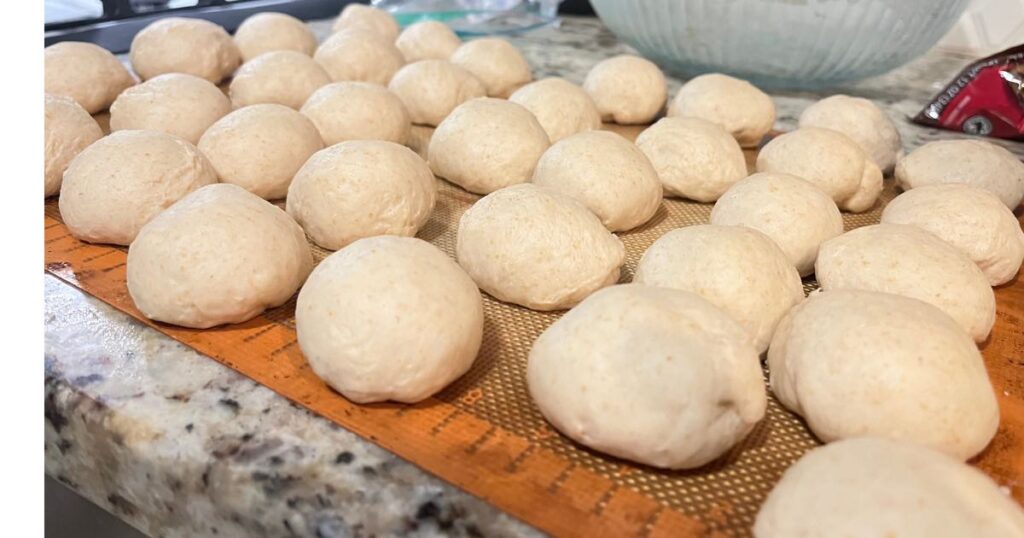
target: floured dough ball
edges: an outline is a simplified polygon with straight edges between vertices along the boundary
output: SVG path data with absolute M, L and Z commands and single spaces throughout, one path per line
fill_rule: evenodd
M 598 218 L 581 204 L 566 196 L 531 184 L 520 184 L 499 190 L 479 200 L 461 216 L 457 237 L 456 253 L 459 263 L 482 289 L 499 300 L 518 304 L 531 309 L 544 311 L 570 308 L 594 291 L 617 282 L 625 254 L 622 242 L 604 228 Z
M 802 112 L 799 119 L 799 127 L 819 127 L 839 131 L 861 146 L 880 169 L 885 173 L 892 173 L 897 160 L 903 156 L 901 137 L 892 120 L 874 103 L 867 99 L 842 95 L 834 95 L 814 103 Z
M 657 65 L 641 57 L 630 55 L 620 55 L 600 61 L 588 73 L 582 87 L 593 99 L 604 121 L 613 122 L 620 124 L 642 124 L 651 122 L 662 110 L 667 99 L 667 84 L 663 73 Z
M 824 242 L 843 233 L 844 225 L 840 211 L 831 197 L 807 181 L 792 175 L 776 173 L 757 173 L 739 181 L 720 197 L 711 212 L 710 223 L 717 225 L 740 225 L 755 229 L 770 237 L 780 248 L 802 276 L 806 276 L 814 272 L 814 265 L 820 245 Z
M 296 308 L 296 329 L 300 348 L 315 373 L 347 398 L 358 403 L 389 401 L 416 403 L 436 393 L 470 369 L 481 345 L 483 325 L 482 298 L 475 284 L 451 258 L 425 241 L 409 237 L 379 236 L 359 240 L 326 258 L 314 271 L 300 293 Z
M 668 115 L 700 118 L 719 124 L 737 140 L 742 147 L 756 147 L 773 126 L 776 115 L 774 104 L 771 98 L 761 90 L 744 80 L 717 73 L 712 73 L 695 77 L 683 85 L 669 106 Z
M 963 139 L 930 142 L 918 148 L 897 163 L 895 177 L 900 187 L 907 190 L 925 185 L 941 183 L 962 183 L 992 191 L 1010 210 L 1015 210 L 1024 198 L 1024 163 L 1006 149 L 986 141 Z
M 531 181 L 536 185 L 565 194 L 582 203 L 600 218 L 603 224 L 611 231 L 625 231 L 644 224 L 654 216 L 662 199 L 662 190 L 656 171 L 646 157 L 636 146 L 617 134 L 605 131 L 590 131 L 568 137 L 550 147 L 538 162 Z
M 780 320 L 790 309 L 804 299 L 802 283 L 798 273 L 785 255 L 771 239 L 759 231 L 741 226 L 696 225 L 675 229 L 663 235 L 649 247 L 640 260 L 633 281 L 642 284 L 678 289 L 699 295 L 732 316 L 746 331 L 758 353 L 765 351 Z
M 510 185 L 529 181 L 539 158 L 549 146 L 548 137 L 534 116 L 522 106 L 503 100 L 488 98 L 481 98 L 468 101 L 454 109 L 448 117 L 438 126 L 429 143 L 428 160 L 435 174 L 471 192 L 486 194 Z
M 52 95 L 67 97 L 75 101 L 91 114 L 106 110 L 118 95 L 126 88 L 136 84 L 135 79 L 114 55 L 106 49 L 90 43 L 68 41 L 54 44 L 44 49 L 44 81 L 45 92 Z
M 115 100 L 110 109 L 110 127 L 112 131 L 127 130 L 149 130 L 162 131 L 185 139 L 192 143 L 196 143 L 209 126 L 232 110 L 231 101 L 213 84 L 199 77 L 177 72 L 158 76 L 126 90 Z
M 45 142 L 44 193 L 45 197 L 57 194 L 60 190 L 63 174 L 72 160 L 85 148 L 102 137 L 103 133 L 100 127 L 84 108 L 70 98 L 45 94 L 45 110 L 44 133 Z
M 364 81 L 386 86 L 391 78 L 405 63 L 404 58 L 399 50 L 392 43 L 364 30 L 354 29 L 334 34 L 319 46 L 313 57 L 324 69 L 333 81 Z
M 464 69 L 444 60 L 423 60 L 403 66 L 391 80 L 388 86 L 404 103 L 414 124 L 422 125 L 437 126 L 459 105 L 472 99 L 486 96 L 486 89 L 481 81 Z
M 599 290 L 550 326 L 535 342 L 530 353 L 527 368 L 528 390 L 545 417 L 561 432 L 580 443 L 601 452 L 660 468 L 689 469 L 713 461 L 746 436 L 766 412 L 766 396 L 758 357 L 743 329 L 718 308 L 696 295 L 676 290 L 628 284 Z
M 697 118 L 663 118 L 640 134 L 636 140 L 637 145 L 651 161 L 658 173 L 661 183 L 669 194 L 703 202 L 714 202 L 735 183 L 747 175 L 746 159 L 738 143 L 719 125 Z
M 331 79 L 319 64 L 307 55 L 294 51 L 273 51 L 261 55 L 243 64 L 231 81 L 229 88 L 229 95 L 233 105 L 237 108 L 251 105 L 268 103 L 279 104 L 298 110 L 316 90 L 330 83 Z
M 160 212 L 187 194 L 203 186 L 217 182 L 217 176 L 211 164 L 195 146 L 180 138 L 160 132 L 127 130 L 115 132 L 90 145 L 73 160 L 64 175 L 59 202 L 61 217 L 74 236 L 88 242 L 127 245 L 133 241 L 143 225 Z
M 287 210 L 300 224 L 315 243 L 326 249 L 337 250 L 361 238 L 379 235 L 413 236 L 427 222 L 436 201 L 436 182 L 426 163 L 410 149 L 391 142 L 371 140 L 342 142 L 315 153 L 296 174 L 287 194 Z
M 238 28 L 234 36 L 234 40 L 241 54 L 242 61 L 246 62 L 267 52 L 284 50 L 296 51 L 310 57 L 314 53 L 318 43 L 316 37 L 303 21 L 287 14 L 274 12 L 262 12 L 248 17 Z
M 756 162 L 757 172 L 770 172 L 791 174 L 807 180 L 831 196 L 841 209 L 852 212 L 868 211 L 875 203 L 883 187 L 883 175 L 865 151 L 846 135 L 833 130 L 814 127 L 804 127 L 774 138 L 760 150 Z
M 870 291 L 840 290 L 816 293 L 784 317 L 772 341 L 768 357 L 771 388 L 782 404 L 805 418 L 810 429 L 824 442 L 866 435 L 886 437 L 923 444 L 965 460 L 980 452 L 994 436 L 999 422 L 999 411 L 981 354 L 970 336 L 951 318 L 933 305 L 908 297 Z
M 301 112 L 312 120 L 327 145 L 332 145 L 349 140 L 383 140 L 403 144 L 407 141 L 411 126 L 410 117 L 402 101 L 385 87 L 366 82 L 340 82 L 326 85 L 315 92 L 301 108 Z
M 879 224 L 856 229 L 821 244 L 814 274 L 825 291 L 847 289 L 875 291 L 907 296 L 935 305 L 953 318 L 978 342 L 985 341 L 995 321 L 995 301 L 993 292 L 984 274 L 966 255 L 933 234 L 915 226 L 895 224 Z
M 294 295 L 313 268 L 313 257 L 301 228 L 281 209 L 235 185 L 218 184 L 204 187 L 186 196 L 146 224 L 130 246 L 127 261 L 127 286 L 134 303 L 147 318 L 186 327 L 201 328 L 247 321 L 267 309 L 281 305 Z
M 130 58 L 133 69 L 144 81 L 166 73 L 183 73 L 197 76 L 216 84 L 232 74 L 241 62 L 241 53 L 229 34 L 219 25 L 201 19 L 174 17 L 166 17 L 153 22 L 136 34 L 130 46 Z
M 991 192 L 964 184 L 935 184 L 920 187 L 903 193 L 888 204 L 882 214 L 881 222 L 885 223 L 914 225 L 932 233 L 960 250 L 975 262 L 994 287 L 1012 280 L 1017 273 L 1024 259 L 1024 232 L 1014 214 Z
M 559 77 L 549 77 L 526 85 L 518 89 L 509 97 L 510 101 L 521 105 L 533 113 L 548 135 L 552 143 L 577 133 L 601 128 L 601 118 L 593 99 L 580 87 Z
M 390 43 L 394 42 L 399 36 L 400 27 L 392 15 L 386 11 L 368 6 L 353 3 L 345 6 L 332 26 L 332 32 L 339 32 L 351 29 L 360 29 L 374 34 Z
M 477 39 L 464 43 L 449 56 L 451 62 L 469 71 L 483 83 L 490 97 L 506 98 L 519 88 L 532 80 L 529 64 L 517 48 L 504 39 L 491 37 Z
M 445 24 L 439 21 L 427 20 L 414 23 L 403 30 L 395 42 L 398 49 L 402 52 L 406 62 L 410 63 L 428 59 L 434 59 L 447 60 L 462 43 L 458 36 Z
M 257 195 L 268 200 L 284 198 L 295 174 L 311 155 L 323 148 L 323 142 L 314 124 L 302 114 L 282 105 L 262 104 L 240 108 L 217 121 L 204 133 L 197 146 L 213 165 L 221 182 L 236 184 Z

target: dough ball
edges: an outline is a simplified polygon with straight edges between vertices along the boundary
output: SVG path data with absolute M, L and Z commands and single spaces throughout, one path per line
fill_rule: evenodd
M 130 46 L 130 58 L 133 69 L 144 81 L 166 73 L 183 73 L 197 76 L 216 84 L 231 75 L 241 63 L 241 53 L 229 34 L 220 26 L 208 21 L 194 18 L 166 17 L 151 23 L 136 34 Z
M 306 24 L 294 17 L 283 13 L 271 12 L 262 12 L 249 17 L 242 22 L 235 33 L 234 40 L 241 54 L 242 61 L 246 62 L 265 53 L 273 51 L 295 51 L 311 57 L 318 45 L 317 38 Z
M 584 90 L 592 97 L 604 121 L 622 124 L 643 124 L 651 122 L 662 110 L 667 99 L 667 84 L 663 73 L 657 65 L 641 57 L 630 55 L 620 55 L 600 61 L 588 72 L 583 85 Z
M 533 113 L 548 135 L 552 143 L 577 133 L 601 128 L 601 117 L 593 100 L 582 88 L 563 79 L 555 77 L 550 77 L 526 85 L 518 89 L 508 99 L 523 106 Z
M 935 305 L 953 318 L 978 342 L 985 341 L 995 321 L 995 305 L 994 294 L 984 274 L 966 255 L 936 236 L 915 226 L 895 224 L 879 224 L 859 228 L 827 241 L 821 245 L 816 263 L 816 277 L 823 290 L 857 289 L 897 294 L 913 298 Z
M 464 69 L 444 60 L 423 60 L 403 66 L 391 80 L 388 86 L 404 103 L 414 124 L 422 125 L 437 126 L 458 106 L 469 100 L 486 96 L 486 89 L 481 81 Z
M 315 373 L 347 398 L 358 403 L 393 401 L 416 403 L 436 393 L 470 369 L 481 345 L 483 324 L 482 298 L 475 284 L 451 258 L 427 242 L 415 238 L 388 236 L 379 236 L 359 240 L 326 258 L 314 271 L 300 293 L 296 309 L 296 329 L 300 347 Z
M 192 144 L 180 138 L 160 132 L 127 130 L 115 132 L 90 145 L 73 160 L 64 175 L 59 203 L 62 220 L 76 238 L 94 243 L 130 244 L 146 222 L 185 195 L 203 186 L 217 182 L 216 172 L 205 156 Z
M 170 73 L 158 76 L 126 90 L 115 100 L 110 109 L 110 127 L 112 131 L 127 130 L 149 130 L 162 131 L 182 138 L 195 144 L 209 126 L 232 110 L 231 101 L 213 84 L 201 78 L 182 73 Z
M 884 173 L 892 173 L 898 158 L 903 156 L 901 137 L 892 120 L 874 103 L 867 99 L 842 95 L 834 95 L 816 102 L 803 111 L 799 119 L 799 127 L 818 127 L 830 129 L 843 133 L 860 146 Z
M 986 141 L 967 139 L 930 142 L 918 148 L 897 163 L 895 175 L 898 185 L 905 190 L 936 183 L 963 183 L 991 191 L 1011 210 L 1015 210 L 1024 198 L 1024 163 L 1006 149 Z
M 529 181 L 540 157 L 549 146 L 548 136 L 534 116 L 522 106 L 503 100 L 488 98 L 472 99 L 459 106 L 436 128 L 428 147 L 428 161 L 435 174 L 471 192 L 486 194 L 510 185 Z
M 68 41 L 54 44 L 44 49 L 44 81 L 45 92 L 52 95 L 67 97 L 75 101 L 90 114 L 106 110 L 118 95 L 125 89 L 135 84 L 135 79 L 114 55 L 106 49 L 90 43 Z
M 332 26 L 332 32 L 339 32 L 352 29 L 360 29 L 374 34 L 392 44 L 399 36 L 400 27 L 392 15 L 386 11 L 368 6 L 353 3 L 345 6 Z
M 640 134 L 636 140 L 637 145 L 651 161 L 658 173 L 661 183 L 669 194 L 703 202 L 714 202 L 732 185 L 747 175 L 746 159 L 738 143 L 721 127 L 708 121 L 695 118 L 663 118 Z
M 864 437 L 837 442 L 812 450 L 787 469 L 760 509 L 752 532 L 758 538 L 786 538 L 798 536 L 897 536 L 905 538 L 1019 538 L 1024 536 L 1024 512 L 992 479 L 973 467 L 922 446 L 885 439 Z
M 387 85 L 391 78 L 405 63 L 403 56 L 391 41 L 386 41 L 364 30 L 354 29 L 334 34 L 320 45 L 313 57 L 324 69 L 333 81 L 361 81 Z
M 820 245 L 824 242 L 843 233 L 844 225 L 840 211 L 831 197 L 807 181 L 792 175 L 776 173 L 757 173 L 739 181 L 720 197 L 712 210 L 710 222 L 716 225 L 738 225 L 756 229 L 771 238 L 782 250 L 801 276 L 806 276 L 814 272 L 814 265 Z
M 382 140 L 403 144 L 407 141 L 411 127 L 410 117 L 402 101 L 385 87 L 376 84 L 361 82 L 340 82 L 326 85 L 315 92 L 301 108 L 301 112 L 312 120 L 327 146 L 350 140 Z
M 805 127 L 779 136 L 773 139 L 760 150 L 756 162 L 757 172 L 770 172 L 791 174 L 807 180 L 831 196 L 841 209 L 852 212 L 868 211 L 874 204 L 883 187 L 883 174 L 863 149 L 847 136 L 837 131 L 814 127 Z
M 499 190 L 479 200 L 462 215 L 458 229 L 456 250 L 459 263 L 482 289 L 499 300 L 518 304 L 531 309 L 545 311 L 570 308 L 597 289 L 613 284 L 618 280 L 625 253 L 622 242 L 604 228 L 598 218 L 581 204 L 566 196 L 531 184 L 519 184 Z
M 641 284 L 678 289 L 699 295 L 727 313 L 744 328 L 757 352 L 762 353 L 767 349 L 777 325 L 784 315 L 804 298 L 802 283 L 799 275 L 784 253 L 771 239 L 759 231 L 741 226 L 696 225 L 673 230 L 663 235 L 649 247 L 640 260 L 633 281 Z
M 405 28 L 398 37 L 395 44 L 402 53 L 406 61 L 410 63 L 428 59 L 434 59 L 447 60 L 462 43 L 459 37 L 445 24 L 439 21 L 425 20 L 413 24 Z
M 428 220 L 436 201 L 436 182 L 426 163 L 410 149 L 392 142 L 371 140 L 342 142 L 315 153 L 297 173 L 288 191 L 287 210 L 299 223 L 314 242 L 326 249 L 337 250 L 361 238 L 379 235 L 413 236 Z
M 529 64 L 517 48 L 507 41 L 500 38 L 491 37 L 477 39 L 464 43 L 449 56 L 451 62 L 469 71 L 483 83 L 490 97 L 508 98 L 516 89 L 533 80 Z
M 568 137 L 550 147 L 539 160 L 532 179 L 533 184 L 570 196 L 583 204 L 600 218 L 602 222 L 610 231 L 625 231 L 644 224 L 654 216 L 662 199 L 662 189 L 655 169 L 639 149 L 620 135 L 605 131 L 590 131 Z
M 103 131 L 89 113 L 76 102 L 70 98 L 45 94 L 45 112 L 44 133 L 45 145 L 44 196 L 48 197 L 59 192 L 63 174 L 72 160 L 89 145 L 103 137 Z
M 773 126 L 776 115 L 774 104 L 769 96 L 747 81 L 718 73 L 712 73 L 695 77 L 683 85 L 669 106 L 668 115 L 700 118 L 719 124 L 735 138 L 742 147 L 756 147 Z
M 310 156 L 324 147 L 320 135 L 315 126 L 308 118 L 286 106 L 274 104 L 262 104 L 241 108 L 222 118 L 209 128 L 199 141 L 198 148 L 211 162 L 221 182 L 238 185 L 267 200 L 284 198 L 295 174 Z
M 280 104 L 298 110 L 316 90 L 330 83 L 331 79 L 319 64 L 307 55 L 294 51 L 281 50 L 266 53 L 244 63 L 230 82 L 229 95 L 233 105 L 237 108 L 263 103 Z
M 766 396 L 758 356 L 741 328 L 723 312 L 695 294 L 628 283 L 597 291 L 550 326 L 533 344 L 527 366 L 528 390 L 545 417 L 562 433 L 595 450 L 656 467 L 675 469 L 695 468 L 713 461 L 746 436 L 766 412 Z
M 887 204 L 880 221 L 884 223 L 913 225 L 932 233 L 957 248 L 973 260 L 986 276 L 993 287 L 1011 281 L 1017 273 L 1024 259 L 1024 232 L 1014 214 L 991 192 L 964 184 L 951 183 L 927 185 L 903 193 Z

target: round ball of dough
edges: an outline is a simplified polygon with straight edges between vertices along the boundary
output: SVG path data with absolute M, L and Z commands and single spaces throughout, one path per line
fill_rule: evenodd
M 44 197 L 59 193 L 63 174 L 72 160 L 89 145 L 103 137 L 103 132 L 91 115 L 76 102 L 70 98 L 45 94 L 44 140 L 45 154 L 44 177 Z
M 799 117 L 799 127 L 818 127 L 830 129 L 843 133 L 860 146 L 884 173 L 892 173 L 897 160 L 903 156 L 901 137 L 892 120 L 874 103 L 867 99 L 842 95 L 834 95 L 818 101 L 804 110 Z
M 116 131 L 90 145 L 73 160 L 64 175 L 59 202 L 60 213 L 65 224 L 75 237 L 88 242 L 127 245 L 133 241 L 143 225 L 160 212 L 187 194 L 203 186 L 217 182 L 216 172 L 206 158 L 192 143 L 158 131 Z
M 719 198 L 711 212 L 710 223 L 717 225 L 738 225 L 756 229 L 771 238 L 782 250 L 801 276 L 806 276 L 814 272 L 814 265 L 820 245 L 824 242 L 843 233 L 844 225 L 841 214 L 833 199 L 809 182 L 792 175 L 775 173 L 757 173 L 739 181 Z
M 393 77 L 388 85 L 389 90 L 396 94 L 404 103 L 414 124 L 422 125 L 437 126 L 458 106 L 472 99 L 486 96 L 486 90 L 482 82 L 469 72 L 445 60 L 423 60 L 403 66 Z
M 434 59 L 447 60 L 462 43 L 458 36 L 445 24 L 438 21 L 427 20 L 414 23 L 403 30 L 395 42 L 396 47 L 401 51 L 406 61 L 410 63 L 428 59 Z
M 985 341 L 995 321 L 995 301 L 993 292 L 984 274 L 966 255 L 936 236 L 915 226 L 892 224 L 879 224 L 859 228 L 827 241 L 821 245 L 816 263 L 816 277 L 823 290 L 857 289 L 897 294 L 917 299 L 935 305 L 953 318 L 978 342 Z
M 650 160 L 656 169 L 662 185 L 669 194 L 703 202 L 714 202 L 732 185 L 747 175 L 746 159 L 738 143 L 719 125 L 697 118 L 663 118 L 640 134 L 636 140 L 637 145 Z
M 667 99 L 667 84 L 663 73 L 657 65 L 641 57 L 630 55 L 620 55 L 600 61 L 588 73 L 582 87 L 593 99 L 604 121 L 622 124 L 642 124 L 651 122 L 662 110 Z
M 462 44 L 450 55 L 450 61 L 472 73 L 483 83 L 490 97 L 508 98 L 516 89 L 533 80 L 529 64 L 517 48 L 502 38 L 489 37 L 476 39 Z
M 340 82 L 326 85 L 314 92 L 302 107 L 301 112 L 313 121 L 327 146 L 350 140 L 382 140 L 403 144 L 407 141 L 411 127 L 410 117 L 402 101 L 385 87 L 365 82 Z
M 144 81 L 166 73 L 183 73 L 197 76 L 216 84 L 232 74 L 241 62 L 241 53 L 229 34 L 220 26 L 206 20 L 176 17 L 166 17 L 151 23 L 136 34 L 130 46 L 130 58 L 133 69 Z
M 866 435 L 892 438 L 923 444 L 965 460 L 980 452 L 995 434 L 1000 414 L 981 354 L 970 336 L 948 315 L 928 303 L 898 295 L 860 290 L 840 290 L 816 293 L 784 317 L 772 341 L 768 355 L 771 389 L 784 406 L 805 418 L 810 429 L 824 442 Z
M 314 271 L 300 293 L 296 309 L 296 329 L 300 348 L 315 373 L 347 398 L 358 403 L 393 401 L 415 403 L 436 393 L 470 369 L 481 345 L 483 325 L 482 298 L 475 284 L 451 258 L 427 242 L 415 238 L 388 236 L 379 236 L 359 240 L 326 258 Z
M 908 190 L 925 185 L 941 183 L 963 183 L 991 191 L 1011 210 L 1015 210 L 1024 198 L 1024 163 L 1006 149 L 986 141 L 963 139 L 930 142 L 918 148 L 897 163 L 895 177 L 899 186 Z
M 204 187 L 184 197 L 145 225 L 130 246 L 127 261 L 127 286 L 134 303 L 147 318 L 192 328 L 204 328 L 247 321 L 267 309 L 281 305 L 294 295 L 313 268 L 313 256 L 301 228 L 281 209 L 235 185 L 218 184 Z
M 127 130 L 149 130 L 162 131 L 182 138 L 192 143 L 196 143 L 209 126 L 232 110 L 231 101 L 213 84 L 201 78 L 182 73 L 171 73 L 158 76 L 126 90 L 115 100 L 110 109 L 110 127 L 112 131 Z
M 353 29 L 334 34 L 320 45 L 313 57 L 324 69 L 333 81 L 361 81 L 387 85 L 391 78 L 405 63 L 403 55 L 392 43 L 362 29 Z
M 400 27 L 392 15 L 386 11 L 368 6 L 354 3 L 345 6 L 332 26 L 332 32 L 339 32 L 351 29 L 359 29 L 369 32 L 390 43 L 394 42 L 399 36 Z
M 960 250 L 976 263 L 994 287 L 1007 282 L 1016 275 L 1024 259 L 1024 232 L 1014 214 L 991 192 L 964 184 L 933 184 L 907 191 L 890 202 L 882 213 L 881 222 L 885 223 L 914 225 L 932 233 Z
M 532 180 L 534 184 L 569 196 L 582 203 L 595 214 L 610 231 L 628 230 L 644 224 L 654 216 L 662 199 L 662 189 L 655 169 L 639 149 L 620 135 L 605 131 L 590 131 L 571 136 L 551 146 L 538 161 Z
M 75 101 L 91 115 L 106 109 L 123 90 L 135 84 L 135 79 L 114 55 L 106 49 L 90 43 L 68 41 L 54 44 L 44 49 L 44 86 L 46 94 L 67 97 Z
M 595 450 L 656 467 L 675 469 L 695 468 L 713 461 L 746 436 L 766 412 L 766 396 L 758 356 L 741 328 L 723 312 L 695 294 L 628 283 L 597 291 L 542 332 L 532 347 L 527 366 L 528 390 L 545 417 L 562 433 Z
M 545 131 L 532 114 L 522 106 L 501 99 L 481 98 L 471 100 L 455 108 L 437 128 L 431 138 L 428 148 L 428 161 L 435 174 L 471 192 L 486 194 L 510 185 L 529 181 L 539 158 L 550 145 Z
M 259 56 L 243 64 L 231 81 L 229 88 L 229 97 L 236 108 L 263 103 L 280 104 L 298 110 L 316 90 L 330 83 L 331 79 L 319 64 L 307 55 L 294 51 L 272 51 Z
M 211 162 L 221 182 L 238 185 L 255 194 L 268 200 L 284 198 L 295 174 L 310 156 L 325 147 L 315 126 L 308 118 L 286 106 L 273 104 L 262 104 L 240 108 L 214 123 L 204 134 L 198 144 L 198 148 Z
M 710 73 L 693 78 L 683 85 L 669 106 L 668 115 L 700 118 L 719 124 L 737 140 L 742 147 L 756 147 L 773 126 L 776 115 L 774 104 L 771 98 L 761 90 L 744 80 L 717 73 Z
M 570 308 L 597 289 L 613 284 L 618 280 L 625 253 L 622 242 L 604 228 L 598 218 L 581 204 L 566 196 L 531 184 L 519 184 L 499 190 L 477 201 L 461 218 L 457 235 L 456 253 L 459 263 L 482 289 L 497 299 L 544 311 Z
M 831 196 L 841 209 L 852 212 L 868 211 L 874 204 L 883 187 L 883 174 L 864 150 L 847 136 L 837 131 L 814 127 L 805 127 L 776 137 L 763 147 L 757 156 L 756 165 L 757 172 L 771 172 L 792 174 L 807 180 Z
M 841 441 L 812 450 L 787 469 L 760 509 L 752 532 L 758 538 L 787 538 L 797 536 L 896 536 L 908 538 L 1000 538 L 1024 536 L 1024 511 L 987 476 L 977 469 L 923 446 L 884 439 L 866 437 Z
M 299 223 L 314 242 L 326 249 L 337 250 L 358 239 L 378 235 L 413 236 L 427 222 L 436 201 L 436 182 L 426 163 L 410 149 L 392 142 L 372 140 L 358 140 L 333 145 L 314 154 L 296 174 L 288 191 L 286 209 Z
M 316 36 L 304 22 L 288 14 L 273 12 L 262 12 L 251 16 L 244 20 L 238 28 L 234 36 L 234 41 L 240 52 L 242 61 L 246 62 L 265 53 L 273 51 L 296 51 L 307 56 L 312 56 L 318 44 Z
M 633 281 L 641 284 L 678 289 L 699 295 L 727 313 L 743 327 L 758 354 L 766 350 L 777 325 L 784 315 L 804 298 L 802 283 L 799 275 L 786 256 L 771 239 L 759 231 L 741 226 L 696 225 L 672 230 L 655 241 L 643 255 L 637 267 Z
M 544 129 L 552 143 L 577 133 L 601 128 L 601 118 L 593 99 L 580 87 L 559 77 L 549 77 L 526 85 L 518 89 L 509 97 L 510 101 L 521 105 L 533 113 Z

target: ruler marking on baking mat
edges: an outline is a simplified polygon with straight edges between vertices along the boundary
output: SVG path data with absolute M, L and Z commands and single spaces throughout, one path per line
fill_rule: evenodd
M 561 314 L 534 312 L 484 296 L 485 328 L 480 354 L 471 371 L 435 396 L 417 405 L 355 405 L 334 392 L 311 371 L 295 341 L 293 300 L 245 323 L 206 330 L 193 330 L 148 321 L 136 310 L 125 287 L 126 248 L 84 244 L 71 237 L 60 219 L 56 201 L 49 201 L 45 211 L 45 271 L 249 377 L 297 403 L 549 533 L 567 536 L 648 536 L 747 535 L 761 502 L 784 469 L 817 443 L 801 421 L 770 397 L 765 418 L 745 440 L 717 461 L 694 471 L 663 471 L 604 456 L 572 442 L 552 430 L 532 403 L 525 387 L 525 364 L 532 341 Z M 1002 413 L 1000 428 L 990 447 L 973 462 L 1008 488 L 1018 501 L 1024 501 L 1024 382 L 1024 283 L 1017 280 L 996 290 L 998 314 L 993 336 L 982 348 Z M 666 199 L 654 222 L 621 236 L 628 252 L 623 279 L 628 279 L 645 248 L 667 230 L 708 221 L 711 205 Z M 458 219 L 477 197 L 439 180 L 438 208 L 419 235 L 452 256 Z M 843 214 L 848 229 L 877 222 L 881 207 L 860 215 Z M 314 247 L 317 262 L 330 253 Z M 804 281 L 807 292 L 817 287 L 813 280 Z M 895 195 L 888 184 L 883 201 Z

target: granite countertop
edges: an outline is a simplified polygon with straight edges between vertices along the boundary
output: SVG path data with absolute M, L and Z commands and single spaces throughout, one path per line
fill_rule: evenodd
M 187 536 L 531 536 L 539 533 L 517 520 L 345 430 L 298 407 L 265 388 L 48 275 L 45 279 L 45 472 L 150 536 Z M 883 76 L 820 93 L 773 93 L 778 110 L 777 129 L 793 129 L 801 109 L 824 95 L 841 92 L 873 99 L 897 121 L 907 151 L 933 139 L 959 137 L 957 133 L 925 128 L 905 121 L 970 60 L 934 51 L 902 68 Z M 536 77 L 559 75 L 579 84 L 596 61 L 631 50 L 594 19 L 566 18 L 560 28 L 548 27 L 513 39 L 530 61 Z M 998 142 L 1024 157 L 1024 144 Z M 327 32 L 327 22 L 313 24 L 320 34 Z M 671 95 L 679 88 L 680 80 L 670 80 Z

